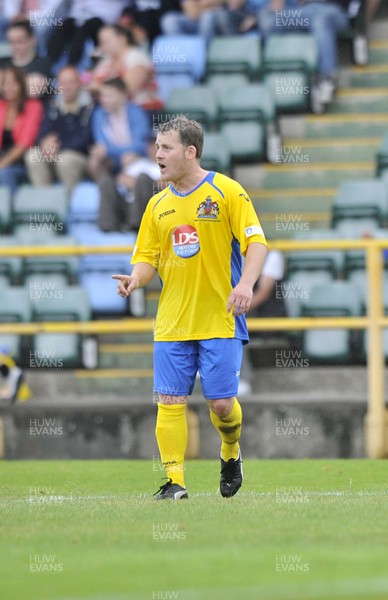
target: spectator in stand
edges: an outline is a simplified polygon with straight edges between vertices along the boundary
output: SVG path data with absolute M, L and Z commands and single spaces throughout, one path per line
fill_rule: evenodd
M 99 227 L 105 231 L 117 231 L 138 230 L 147 204 L 150 198 L 164 187 L 160 180 L 160 170 L 155 158 L 156 152 L 154 136 L 152 137 L 148 147 L 148 158 L 142 157 L 123 167 L 117 177 L 108 172 L 99 178 L 100 201 L 99 216 Z
M 103 82 L 100 94 L 100 106 L 96 108 L 92 118 L 92 131 L 95 144 L 91 147 L 89 166 L 91 176 L 97 181 L 108 171 L 116 174 L 124 167 L 129 165 L 140 157 L 147 155 L 147 146 L 150 135 L 150 128 L 145 112 L 138 106 L 128 101 L 126 88 L 124 83 L 119 77 Z
M 257 30 L 259 25 L 258 20 L 258 12 L 260 8 L 268 8 L 269 0 L 227 0 L 223 9 L 218 12 L 217 17 L 217 26 L 221 33 L 227 35 L 233 35 L 243 33 L 254 30 Z
M 266 16 L 259 11 L 260 29 L 265 37 L 269 34 L 303 30 L 311 32 L 316 41 L 318 51 L 319 67 L 319 76 L 317 90 L 319 101 L 323 104 L 328 104 L 332 101 L 336 87 L 337 71 L 337 37 L 339 33 L 349 28 L 350 24 L 349 15 L 355 16 L 353 12 L 347 13 L 355 6 L 353 0 L 297 0 L 296 4 L 288 5 L 288 0 L 271 0 L 268 12 Z M 288 10 L 282 17 L 281 13 L 284 9 Z M 289 7 L 295 10 L 289 11 Z M 361 8 L 357 4 L 357 9 Z
M 91 74 L 91 80 L 88 88 L 93 92 L 99 91 L 102 82 L 117 77 L 121 78 L 125 84 L 129 100 L 148 111 L 157 111 L 164 107 L 158 93 L 153 64 L 147 53 L 143 50 L 135 46 L 130 33 L 119 25 L 111 25 L 102 27 L 99 33 L 99 47 L 104 58 L 99 62 Z
M 72 0 L 69 12 L 69 18 L 64 19 L 63 26 L 54 31 L 50 36 L 47 44 L 48 54 L 53 62 L 56 62 L 66 51 L 69 45 L 68 64 L 73 65 L 77 65 L 83 56 L 86 42 L 90 40 L 97 46 L 97 36 L 99 31 L 104 24 L 111 24 L 117 22 L 126 4 L 126 0 Z
M 51 70 L 50 60 L 46 57 L 40 56 L 37 52 L 37 41 L 29 21 L 25 20 L 15 22 L 10 24 L 7 29 L 7 40 L 11 48 L 11 58 L 0 59 L 0 74 L 6 67 L 11 66 L 21 68 L 26 76 L 26 84 L 28 96 L 44 99 L 49 98 L 53 90 Z
M 70 193 L 76 184 L 87 176 L 88 153 L 93 141 L 91 127 L 91 119 L 94 107 L 90 94 L 82 88 L 82 84 L 77 69 L 71 65 L 61 69 L 57 76 L 59 94 L 45 107 L 45 113 L 39 136 L 39 145 L 31 149 L 26 156 L 26 161 L 30 180 L 35 185 L 50 185 L 55 180 L 61 181 Z
M 154 40 L 157 36 L 161 34 L 160 21 L 163 15 L 168 12 L 175 11 L 179 11 L 180 7 L 180 0 L 154 0 L 150 2 L 146 0 L 132 0 L 129 1 L 120 18 L 119 23 L 125 28 L 130 30 L 135 40 L 138 45 L 147 45 L 147 47 L 151 47 Z
M 284 259 L 282 254 L 278 251 L 274 250 L 270 250 L 267 255 L 262 272 L 257 282 L 254 287 L 251 305 L 248 313 L 248 317 L 257 318 L 286 317 L 286 313 L 284 299 L 284 293 L 282 288 L 284 275 Z M 239 395 L 249 395 L 252 391 L 251 386 L 253 371 L 251 362 L 248 351 L 245 349 L 241 371 L 241 376 L 239 388 Z M 259 336 L 264 339 L 275 334 L 272 332 L 251 332 L 251 337 Z
M 34 144 L 37 138 L 43 114 L 43 107 L 41 102 L 36 99 L 28 98 L 24 74 L 22 70 L 11 66 L 4 70 L 3 85 L 3 97 L 0 101 L 0 185 L 7 185 L 13 194 L 16 191 L 18 184 L 26 178 L 26 170 L 24 165 L 23 158 L 28 149 Z
M 217 32 L 217 19 L 218 13 L 224 4 L 224 0 L 181 0 L 181 12 L 172 11 L 165 14 L 161 19 L 161 28 L 163 33 L 167 35 L 186 34 L 193 34 L 202 36 L 208 44 Z
M 47 56 L 47 41 L 51 31 L 55 28 L 61 26 L 64 20 L 67 16 L 67 2 L 63 0 L 3 0 L 3 17 L 7 25 L 11 22 L 23 20 L 29 21 L 38 42 L 38 50 L 41 56 Z

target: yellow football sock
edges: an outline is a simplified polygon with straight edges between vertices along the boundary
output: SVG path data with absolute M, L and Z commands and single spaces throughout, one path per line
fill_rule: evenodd
M 236 397 L 231 412 L 226 416 L 221 418 L 210 409 L 210 415 L 211 421 L 215 427 L 219 432 L 222 441 L 221 450 L 221 455 L 224 460 L 227 461 L 232 458 L 237 459 L 239 452 L 239 441 L 241 432 L 242 418 L 242 409 Z
M 163 466 L 166 471 L 167 477 L 171 479 L 173 483 L 176 483 L 185 488 L 184 477 L 184 456 L 186 448 L 188 435 L 185 408 L 185 404 L 177 404 L 169 405 L 158 403 L 158 409 L 155 433 Z

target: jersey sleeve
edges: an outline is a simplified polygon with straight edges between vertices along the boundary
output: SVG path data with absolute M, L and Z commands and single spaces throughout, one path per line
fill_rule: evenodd
M 237 239 L 240 244 L 240 251 L 244 257 L 249 244 L 253 242 L 258 242 L 267 246 L 267 242 L 262 228 L 260 222 L 253 205 L 248 195 L 242 186 L 236 182 L 231 188 L 228 195 L 230 220 L 233 236 Z
M 153 218 L 153 209 L 154 203 L 150 201 L 144 213 L 140 226 L 136 242 L 131 261 L 131 264 L 142 262 L 148 263 L 157 269 L 159 264 L 160 250 L 160 241 Z

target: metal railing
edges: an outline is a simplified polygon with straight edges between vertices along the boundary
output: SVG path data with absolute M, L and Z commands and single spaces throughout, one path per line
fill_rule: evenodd
M 384 391 L 384 376 L 383 329 L 388 327 L 388 317 L 384 316 L 382 292 L 382 283 L 383 261 L 382 250 L 388 248 L 388 239 L 331 240 L 280 240 L 271 242 L 271 248 L 283 251 L 346 250 L 366 250 L 366 259 L 367 281 L 369 296 L 367 315 L 358 317 L 317 317 L 248 319 L 248 327 L 250 331 L 280 330 L 278 331 L 334 328 L 359 329 L 368 331 L 367 373 L 368 381 L 368 406 L 365 424 L 366 452 L 370 458 L 380 458 L 388 456 L 388 412 L 385 406 Z M 143 319 L 126 318 L 117 320 L 102 320 L 86 322 L 68 322 L 0 323 L 0 334 L 32 334 L 44 332 L 95 334 L 141 332 L 151 332 L 153 328 L 153 319 Z M 65 247 L 45 246 L 0 247 L 0 256 L 17 256 L 21 257 L 42 256 L 82 256 L 90 254 L 116 254 L 131 253 L 134 247 L 82 246 Z

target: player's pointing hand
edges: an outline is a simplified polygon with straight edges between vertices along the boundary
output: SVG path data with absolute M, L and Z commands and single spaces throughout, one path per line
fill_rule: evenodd
M 132 291 L 134 291 L 139 285 L 138 281 L 134 276 L 128 275 L 115 274 L 111 277 L 119 281 L 118 286 L 117 293 L 122 297 L 128 297 Z
M 233 316 L 239 316 L 243 314 L 248 312 L 251 303 L 252 297 L 252 288 L 248 285 L 240 283 L 232 290 L 228 299 L 227 308 L 227 312 L 230 312 L 233 306 Z

